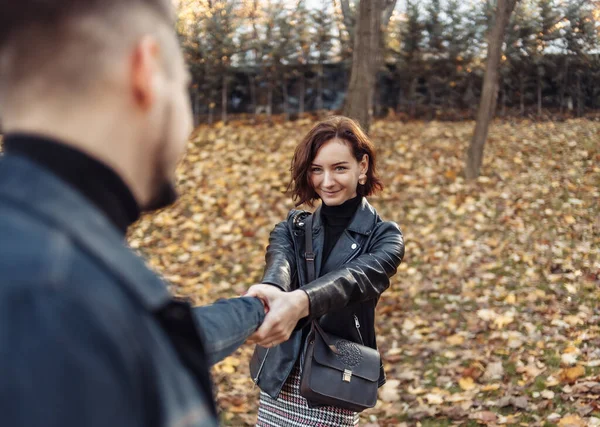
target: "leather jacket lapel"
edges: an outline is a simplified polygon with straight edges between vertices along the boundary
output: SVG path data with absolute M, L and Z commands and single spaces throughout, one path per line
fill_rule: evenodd
M 330 254 L 324 265 L 322 261 L 324 240 L 325 236 L 321 219 L 321 205 L 317 208 L 313 215 L 313 245 L 315 253 L 315 269 L 317 278 L 340 267 L 347 262 L 360 253 L 364 239 L 362 236 L 369 236 L 372 232 L 375 226 L 377 220 L 377 216 L 373 207 L 368 203 L 367 199 L 363 197 L 358 209 L 344 233 L 342 234 Z M 352 234 L 357 234 L 355 239 Z
M 353 236 L 346 229 L 339 238 L 334 247 L 322 270 L 322 274 L 325 274 L 338 268 L 358 254 L 359 254 L 362 246 L 357 240 L 352 237 Z
M 347 228 L 351 232 L 360 234 L 367 235 L 371 234 L 374 228 L 377 221 L 377 215 L 373 207 L 370 205 L 365 197 L 363 197 L 362 201 L 350 223 Z

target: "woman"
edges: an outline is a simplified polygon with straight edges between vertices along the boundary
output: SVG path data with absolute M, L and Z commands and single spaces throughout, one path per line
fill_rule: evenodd
M 349 410 L 330 406 L 310 408 L 299 392 L 301 369 L 305 342 L 311 321 L 317 319 L 324 330 L 332 334 L 377 349 L 374 322 L 375 308 L 381 294 L 390 284 L 389 278 L 395 274 L 404 254 L 403 235 L 395 223 L 382 220 L 364 197 L 382 189 L 382 183 L 377 175 L 375 151 L 373 145 L 357 123 L 347 117 L 331 117 L 316 125 L 297 146 L 292 162 L 290 188 L 297 206 L 305 203 L 312 207 L 319 198 L 322 202 L 313 215 L 312 230 L 304 230 L 306 212 L 293 210 L 286 220 L 277 225 L 271 234 L 266 255 L 266 265 L 262 284 L 252 287 L 248 293 L 258 296 L 275 286 L 286 292 L 296 291 L 307 303 L 306 310 L 298 309 L 299 317 L 308 313 L 308 317 L 293 319 L 298 325 L 288 341 L 278 342 L 281 335 L 263 338 L 259 344 L 251 362 L 251 370 L 255 383 L 261 388 L 257 426 L 353 426 L 358 424 L 358 414 Z M 304 232 L 312 232 L 315 257 L 316 280 L 308 283 L 304 257 L 305 247 Z M 380 367 L 379 387 L 385 383 L 385 374 Z

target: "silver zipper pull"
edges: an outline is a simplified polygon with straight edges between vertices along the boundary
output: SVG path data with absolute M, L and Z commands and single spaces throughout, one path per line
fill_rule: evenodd
M 253 378 L 254 386 L 256 386 L 259 380 L 259 377 L 261 373 L 263 368 L 266 361 L 266 359 L 269 353 L 270 349 L 267 349 L 267 350 L 263 359 L 260 365 L 257 373 L 255 378 Z
M 355 314 L 354 316 L 355 324 L 356 328 L 360 328 L 360 324 L 357 316 Z

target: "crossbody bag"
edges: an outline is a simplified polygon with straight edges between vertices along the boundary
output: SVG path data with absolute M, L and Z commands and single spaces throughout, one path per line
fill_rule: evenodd
M 350 341 L 325 332 L 316 320 L 312 320 L 301 377 L 300 394 L 307 399 L 310 407 L 323 406 L 334 406 L 358 412 L 374 407 L 377 401 L 378 380 L 380 373 L 380 355 L 378 351 L 367 346 Z M 313 251 L 312 232 L 312 215 L 308 215 L 305 220 L 305 257 L 308 283 L 315 281 L 315 255 Z

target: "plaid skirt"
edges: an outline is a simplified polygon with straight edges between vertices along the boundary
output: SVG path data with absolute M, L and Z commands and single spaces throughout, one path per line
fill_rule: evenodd
M 306 399 L 300 395 L 300 371 L 297 363 L 285 383 L 277 400 L 273 399 L 261 390 L 260 394 L 257 427 L 303 427 L 308 426 L 321 427 L 342 426 L 340 427 L 359 426 L 359 413 L 344 409 L 330 406 L 315 408 L 309 408 Z

